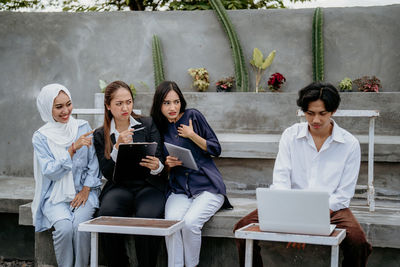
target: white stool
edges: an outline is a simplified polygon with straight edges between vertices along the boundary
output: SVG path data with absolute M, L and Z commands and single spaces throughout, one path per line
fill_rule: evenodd
M 163 236 L 172 236 L 183 227 L 183 221 L 178 221 L 159 219 L 149 219 L 126 217 L 115 217 L 103 216 L 79 224 L 78 231 L 91 232 L 91 248 L 90 267 L 98 267 L 98 233 L 106 233 L 125 234 L 140 235 Z M 173 238 L 169 238 L 170 242 L 171 252 L 168 256 L 168 267 L 174 267 L 174 257 Z
M 338 266 L 339 254 L 339 246 L 341 242 L 342 242 L 346 235 L 346 229 L 335 229 L 330 236 L 313 235 L 295 234 L 284 233 L 266 232 L 260 231 L 258 223 L 253 223 L 239 229 L 235 231 L 235 238 L 246 239 L 245 267 L 252 267 L 253 251 L 253 240 L 269 241 L 286 242 L 291 242 L 311 244 L 322 245 L 327 245 L 332 247 L 331 252 L 331 266 Z

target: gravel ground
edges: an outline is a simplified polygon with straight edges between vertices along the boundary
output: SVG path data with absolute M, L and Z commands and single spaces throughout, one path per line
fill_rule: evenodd
M 0 257 L 0 267 L 33 267 L 34 265 L 33 261 L 29 261 L 15 260 L 4 259 L 3 257 Z

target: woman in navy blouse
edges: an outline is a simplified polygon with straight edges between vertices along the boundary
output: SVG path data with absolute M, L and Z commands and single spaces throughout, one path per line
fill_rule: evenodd
M 172 220 L 185 220 L 185 225 L 178 237 L 174 240 L 175 258 L 175 266 L 185 266 L 190 267 L 198 265 L 201 245 L 201 230 L 203 226 L 221 207 L 232 208 L 226 197 L 226 189 L 221 176 L 211 156 L 220 156 L 221 148 L 218 139 L 203 115 L 197 109 L 186 109 L 186 102 L 182 93 L 175 82 L 164 81 L 157 88 L 154 96 L 151 114 L 160 132 L 163 141 L 182 147 L 190 149 L 198 166 L 199 170 L 197 171 L 183 167 L 181 161 L 177 158 L 169 156 L 165 148 L 166 158 L 165 163 L 169 169 L 169 195 L 165 208 L 165 218 Z M 167 241 L 167 250 L 170 250 Z

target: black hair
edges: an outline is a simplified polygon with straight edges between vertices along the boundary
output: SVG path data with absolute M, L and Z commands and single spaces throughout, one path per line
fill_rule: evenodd
M 155 92 L 153 99 L 153 103 L 151 109 L 151 115 L 157 127 L 161 133 L 165 133 L 167 129 L 168 121 L 166 117 L 162 114 L 161 109 L 164 100 L 167 95 L 171 90 L 175 91 L 178 95 L 180 100 L 181 105 L 179 113 L 183 113 L 186 109 L 186 102 L 182 93 L 178 86 L 175 82 L 171 81 L 164 81 L 158 85 Z
M 341 99 L 338 91 L 332 84 L 326 83 L 315 82 L 310 84 L 302 89 L 298 92 L 299 97 L 297 100 L 297 104 L 302 110 L 304 112 L 308 111 L 310 101 L 313 102 L 321 99 L 324 103 L 326 111 L 330 112 L 334 112 L 338 109 Z

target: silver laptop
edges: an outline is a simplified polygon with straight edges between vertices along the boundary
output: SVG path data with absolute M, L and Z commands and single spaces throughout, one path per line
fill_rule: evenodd
M 256 192 L 260 231 L 279 232 L 301 234 L 326 235 L 330 235 L 334 229 L 336 225 L 330 225 L 329 202 L 329 193 L 327 192 L 294 189 L 288 190 L 261 188 L 257 188 Z

